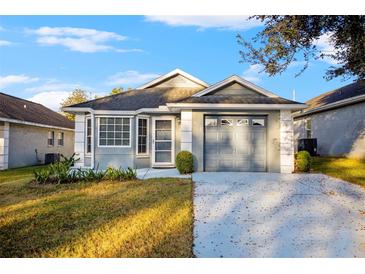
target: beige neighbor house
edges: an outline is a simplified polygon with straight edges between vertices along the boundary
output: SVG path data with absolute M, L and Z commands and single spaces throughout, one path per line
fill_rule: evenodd
M 254 171 L 291 173 L 294 167 L 294 149 L 292 112 L 305 108 L 304 104 L 282 98 L 237 76 L 231 76 L 215 84 L 211 85 L 181 70 L 176 69 L 136 89 L 67 107 L 63 110 L 76 114 L 75 135 L 75 151 L 80 159 L 76 166 L 105 169 L 109 166 L 119 167 L 146 168 L 150 167 L 163 168 L 175 167 L 175 157 L 180 150 L 191 151 L 194 157 L 194 167 L 196 171 Z
M 294 129 L 296 141 L 303 138 L 317 138 L 317 154 L 324 156 L 345 156 L 353 158 L 365 158 L 365 81 L 359 81 L 357 82 L 320 95 L 306 102 L 308 108 L 294 114 Z
M 63 116 L 39 104 L 32 102 L 6 94 L 0 92 L 0 170 L 11 168 L 40 164 L 44 163 L 46 154 L 51 153 L 62 154 L 69 157 L 73 154 L 74 144 L 74 122 L 70 121 Z

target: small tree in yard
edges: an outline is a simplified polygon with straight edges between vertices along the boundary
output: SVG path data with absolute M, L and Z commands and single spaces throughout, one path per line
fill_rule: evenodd
M 64 107 L 66 107 L 75 104 L 81 103 L 89 100 L 90 98 L 90 97 L 86 91 L 81 89 L 78 89 L 78 88 L 73 91 L 72 92 L 66 99 L 61 102 L 61 108 Z M 75 115 L 70 113 L 64 113 L 65 116 L 69 119 L 73 121 L 75 120 Z

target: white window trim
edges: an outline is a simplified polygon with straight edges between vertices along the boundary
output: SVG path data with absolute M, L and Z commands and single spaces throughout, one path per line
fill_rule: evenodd
M 150 118 L 146 116 L 137 116 L 136 123 L 136 154 L 139 158 L 148 157 L 149 157 L 150 153 L 149 152 L 150 132 Z M 147 130 L 146 147 L 146 153 L 138 153 L 138 128 L 139 120 L 142 119 L 146 119 L 147 121 Z
M 86 116 L 85 121 L 85 137 L 84 135 L 85 141 L 85 155 L 91 155 L 92 147 L 93 134 L 92 133 L 93 132 L 92 129 L 93 127 L 92 120 L 91 116 Z M 87 121 L 90 120 L 91 125 L 91 151 L 89 152 L 87 152 L 87 136 L 88 138 L 87 133 Z
M 312 130 L 312 119 L 310 118 L 306 118 L 305 121 L 305 138 L 313 138 Z M 311 127 L 311 128 L 308 128 L 308 121 L 310 121 Z M 308 132 L 310 132 L 310 137 L 308 137 Z
M 49 130 L 47 134 L 47 143 L 48 147 L 54 147 L 55 145 L 55 131 L 53 130 Z M 50 145 L 48 141 L 50 140 L 49 135 L 50 131 L 52 134 L 52 144 L 53 142 L 52 146 L 51 143 Z
M 64 132 L 58 132 L 57 135 L 58 135 L 57 138 L 57 146 L 60 147 L 64 147 L 65 143 L 65 136 Z M 62 140 L 62 145 L 59 144 L 59 140 Z M 61 139 L 59 138 L 60 136 L 64 138 Z
M 132 138 L 132 117 L 128 116 L 102 116 L 98 117 L 98 130 L 97 128 L 98 147 L 103 148 L 131 148 L 132 146 L 131 142 Z M 118 146 L 114 145 L 112 146 L 104 145 L 100 145 L 100 118 L 125 118 L 129 119 L 130 122 L 128 123 L 130 124 L 129 131 L 129 144 L 128 146 L 122 145 Z
M 155 167 L 166 167 L 175 166 L 175 162 L 176 152 L 175 147 L 176 137 L 175 133 L 176 127 L 175 129 L 176 118 L 175 116 L 165 115 L 161 115 L 163 116 L 158 116 L 152 117 L 152 166 Z M 157 120 L 171 120 L 172 122 L 172 141 L 171 139 L 172 145 L 172 150 L 171 154 L 172 156 L 171 163 L 165 162 L 160 162 L 156 163 L 155 160 L 155 137 L 156 139 L 155 132 L 156 132 L 155 127 L 155 121 Z

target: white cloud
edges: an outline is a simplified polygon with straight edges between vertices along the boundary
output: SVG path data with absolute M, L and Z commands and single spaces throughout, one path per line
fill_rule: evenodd
M 38 81 L 38 78 L 32 77 L 25 75 L 9 75 L 5 76 L 0 76 L 0 88 L 2 88 L 6 87 L 10 85 L 17 84 L 23 84 Z
M 134 49 L 130 50 L 126 49 L 119 49 L 110 45 L 111 42 L 119 41 L 123 41 L 128 38 L 113 32 L 101 31 L 93 29 L 84 28 L 62 27 L 40 27 L 42 28 L 27 30 L 26 32 L 37 36 L 37 43 L 41 45 L 50 46 L 60 45 L 65 47 L 72 51 L 88 53 L 112 51 L 121 52 L 127 52 L 136 51 L 139 49 Z
M 248 69 L 246 69 L 242 74 L 242 76 L 245 80 L 255 83 L 257 83 L 261 81 L 260 75 L 264 73 L 263 70 L 263 66 L 258 64 L 253 64 L 255 65 L 250 65 Z
M 60 103 L 65 99 L 66 99 L 70 92 L 64 91 L 46 91 L 48 92 L 43 92 L 39 93 L 28 99 L 29 100 L 34 102 L 39 103 L 55 111 L 59 111 L 60 109 Z
M 39 103 L 55 111 L 59 111 L 60 105 L 61 102 L 68 97 L 68 96 L 74 89 L 79 88 L 89 91 L 92 99 L 96 95 L 106 95 L 93 92 L 91 87 L 86 86 L 76 83 L 64 83 L 59 81 L 55 79 L 50 79 L 52 80 L 48 80 L 43 84 L 38 86 L 32 87 L 25 89 L 26 93 L 27 92 L 35 94 L 27 100 Z
M 137 85 L 143 84 L 147 82 L 160 76 L 159 74 L 153 73 L 141 73 L 137 71 L 133 70 L 128 70 L 130 71 L 119 72 L 115 74 L 110 76 L 108 79 L 107 84 L 113 86 L 123 86 L 124 88 L 133 87 Z
M 75 89 L 76 88 L 81 88 L 81 84 L 67 83 L 63 83 L 53 79 L 47 81 L 41 85 L 33 87 L 27 88 L 24 90 L 27 92 L 33 93 L 48 92 L 69 92 Z
M 146 21 L 151 22 L 159 22 L 164 23 L 171 26 L 193 26 L 197 27 L 201 30 L 210 28 L 214 28 L 226 30 L 245 30 L 257 27 L 263 25 L 263 23 L 259 21 L 254 19 L 248 20 L 248 16 L 146 16 Z
M 316 40 L 314 44 L 315 44 L 320 51 L 325 54 L 332 54 L 336 53 L 336 49 L 335 48 L 332 44 L 331 39 L 331 33 L 326 33 L 322 35 L 321 35 L 318 40 Z M 336 60 L 335 60 L 329 56 L 324 56 L 321 60 L 330 64 L 335 65 L 337 64 Z
M 0 46 L 8 46 L 14 43 L 11 42 L 6 40 L 5 40 L 0 40 Z

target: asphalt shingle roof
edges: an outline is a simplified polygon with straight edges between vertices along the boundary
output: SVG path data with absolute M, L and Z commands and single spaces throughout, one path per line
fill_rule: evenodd
M 77 104 L 70 106 L 71 107 L 88 107 L 97 110 L 137 110 L 143 108 L 156 108 L 167 103 L 176 102 L 188 98 L 203 89 L 201 88 L 181 88 L 171 87 L 159 88 L 152 88 L 132 90 L 113 95 L 100 98 L 86 102 Z
M 361 80 L 361 81 L 356 82 L 337 89 L 325 93 L 313 98 L 305 103 L 308 105 L 308 106 L 309 107 L 304 110 L 304 114 L 306 112 L 325 105 L 346 99 L 361 95 L 365 95 L 365 80 Z
M 0 118 L 13 119 L 28 122 L 36 123 L 45 125 L 50 126 L 60 127 L 74 129 L 74 123 L 66 118 L 62 115 L 47 108 L 43 105 L 26 100 L 3 93 L 0 92 Z
M 222 103 L 229 104 L 300 104 L 300 103 L 279 97 L 266 97 L 260 96 L 240 95 L 208 95 L 200 97 L 191 97 L 180 101 L 177 103 L 201 103 L 218 104 Z

